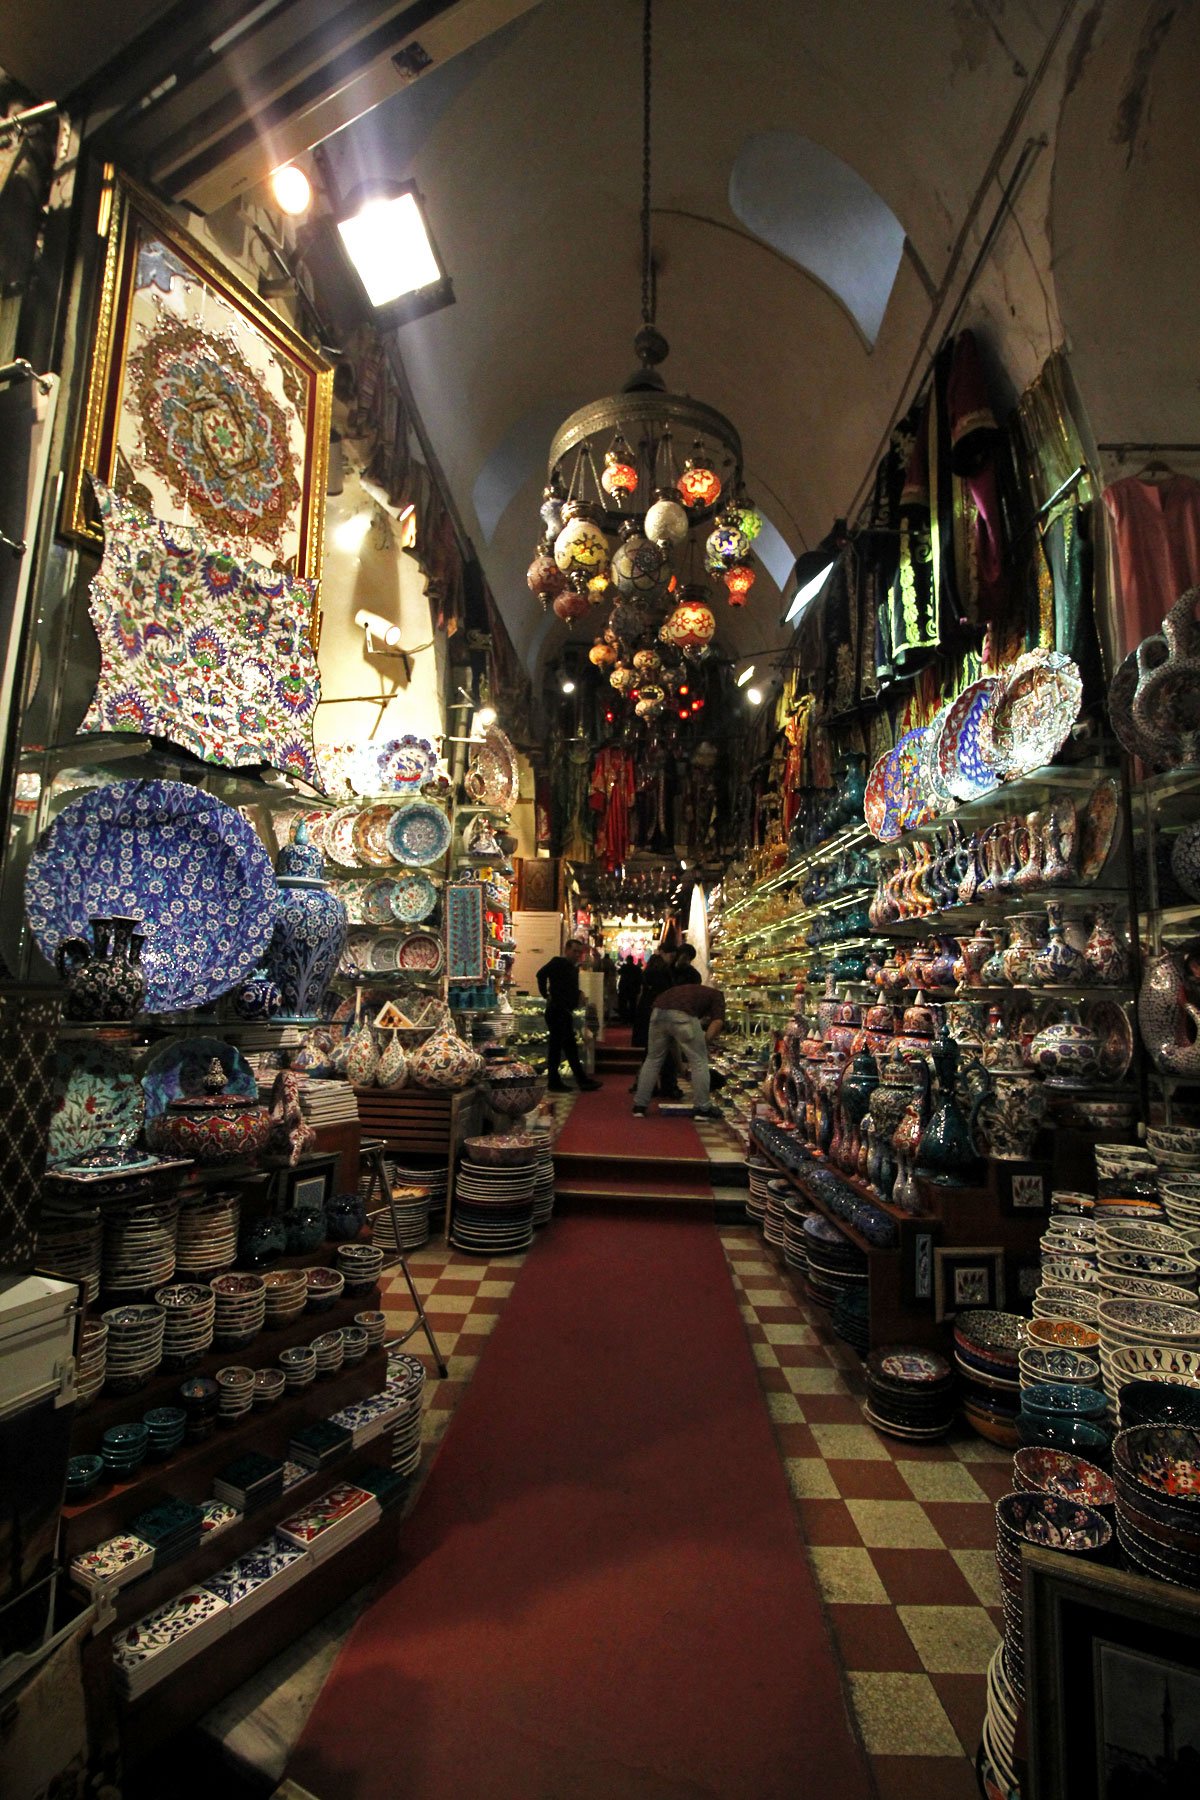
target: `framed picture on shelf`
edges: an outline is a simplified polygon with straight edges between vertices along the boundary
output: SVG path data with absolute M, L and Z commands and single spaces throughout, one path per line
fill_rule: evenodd
M 1196 1794 L 1200 1778 L 1200 1592 L 1030 1546 L 1023 1553 L 1024 1632 L 1031 1800 L 1148 1800 Z
M 104 538 L 86 476 L 95 474 L 122 499 L 163 521 L 191 526 L 232 555 L 312 579 L 320 574 L 333 372 L 314 348 L 178 224 L 156 200 L 120 174 L 112 174 L 101 191 L 99 229 L 106 245 L 82 420 L 64 496 L 63 531 L 100 548 Z
M 902 1299 L 906 1306 L 931 1307 L 934 1296 L 934 1251 L 940 1231 L 940 1220 L 923 1218 L 902 1221 L 900 1233 Z
M 958 1311 L 971 1308 L 1003 1309 L 1005 1298 L 1004 1271 L 1004 1252 L 1002 1247 L 969 1248 L 957 1246 L 936 1246 L 933 1251 L 934 1297 L 935 1317 L 939 1322 L 953 1318 Z

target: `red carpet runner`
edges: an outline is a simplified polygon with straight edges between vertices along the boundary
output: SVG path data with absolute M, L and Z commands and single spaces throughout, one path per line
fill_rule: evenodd
M 870 1791 L 846 1717 L 833 1657 L 717 1234 L 697 1218 L 568 1216 L 536 1246 L 486 1350 L 404 1534 L 398 1580 L 356 1624 L 313 1713 L 288 1774 L 321 1800 L 785 1800 L 802 1793 L 856 1800 Z
M 576 1156 L 587 1154 L 670 1161 L 679 1160 L 706 1162 L 706 1153 L 690 1115 L 659 1115 L 657 1100 L 651 1103 L 652 1110 L 642 1119 L 632 1115 L 633 1099 L 628 1090 L 636 1070 L 601 1074 L 602 1090 L 579 1093 L 555 1144 L 556 1154 Z

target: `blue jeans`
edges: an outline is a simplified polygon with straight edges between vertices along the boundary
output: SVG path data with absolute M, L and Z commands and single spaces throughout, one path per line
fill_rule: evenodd
M 692 1085 L 694 1110 L 706 1111 L 710 1102 L 710 1078 L 707 1043 L 703 1027 L 694 1015 L 680 1010 L 655 1007 L 650 1016 L 647 1053 L 640 1070 L 635 1093 L 634 1105 L 644 1109 L 652 1096 L 671 1042 L 678 1045 L 688 1063 Z

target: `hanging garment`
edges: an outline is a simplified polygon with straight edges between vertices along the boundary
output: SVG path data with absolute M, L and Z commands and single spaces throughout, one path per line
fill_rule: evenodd
M 1041 535 L 1043 558 L 1049 572 L 1052 594 L 1052 647 L 1070 656 L 1079 667 L 1084 685 L 1083 704 L 1085 708 L 1104 702 L 1104 678 L 1094 610 L 1094 564 L 1091 531 L 1092 507 L 1071 501 L 1054 513 Z
M 915 436 L 897 509 L 899 524 L 899 556 L 882 630 L 880 682 L 913 673 L 931 659 L 939 644 L 932 544 L 929 457 L 930 402 L 926 400 Z
M 1117 480 L 1104 491 L 1103 499 L 1113 527 L 1120 590 L 1117 623 L 1119 660 L 1129 653 L 1142 639 L 1159 631 L 1164 617 L 1184 591 L 1200 582 L 1200 482 L 1177 472 L 1158 485 L 1137 475 Z
M 630 841 L 629 814 L 636 797 L 636 782 L 633 758 L 627 750 L 610 745 L 600 751 L 594 761 L 590 791 L 590 807 L 598 816 L 595 838 L 597 858 L 611 871 L 623 865 L 628 854 Z

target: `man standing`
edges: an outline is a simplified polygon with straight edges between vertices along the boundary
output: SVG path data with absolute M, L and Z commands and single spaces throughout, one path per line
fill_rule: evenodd
M 567 942 L 564 953 L 550 959 L 537 973 L 538 990 L 546 1003 L 548 1087 L 550 1091 L 566 1091 L 559 1072 L 562 1059 L 566 1058 L 581 1091 L 597 1090 L 602 1084 L 587 1077 L 583 1069 L 574 1033 L 573 1012 L 580 1002 L 579 969 L 585 947 L 580 940 L 572 939 Z
M 720 1034 L 725 1020 L 725 1003 L 722 991 L 695 981 L 668 988 L 655 999 L 650 1016 L 647 1054 L 638 1077 L 633 1108 L 634 1116 L 644 1116 L 662 1067 L 672 1043 L 682 1051 L 689 1065 L 693 1094 L 693 1117 L 720 1117 L 719 1110 L 711 1106 L 708 1047 Z

